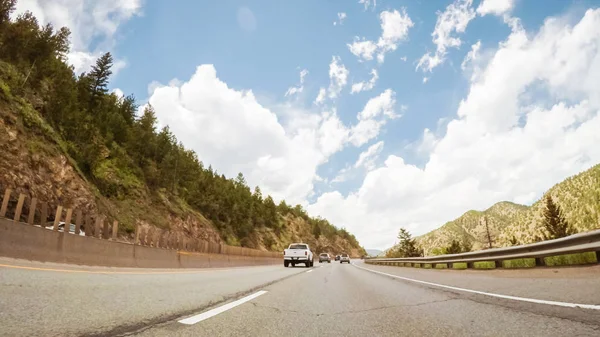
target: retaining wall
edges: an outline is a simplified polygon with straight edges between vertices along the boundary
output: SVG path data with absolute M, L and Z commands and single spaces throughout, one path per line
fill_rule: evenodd
M 75 264 L 95 266 L 159 268 L 205 268 L 279 264 L 283 262 L 281 258 L 201 253 L 149 247 L 91 237 L 59 232 L 6 219 L 0 218 L 0 256 L 39 261 Z

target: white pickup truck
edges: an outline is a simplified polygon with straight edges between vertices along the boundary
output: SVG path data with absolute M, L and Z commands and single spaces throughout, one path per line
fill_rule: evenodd
M 310 249 L 308 244 L 302 243 L 291 243 L 288 248 L 284 250 L 284 267 L 288 267 L 291 263 L 292 268 L 297 264 L 304 263 L 307 268 L 314 266 L 314 259 L 312 251 Z

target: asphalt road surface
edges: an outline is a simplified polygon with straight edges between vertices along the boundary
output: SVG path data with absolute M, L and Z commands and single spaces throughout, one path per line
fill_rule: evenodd
M 335 263 L 316 264 L 314 268 L 272 266 L 240 268 L 192 270 L 164 270 L 96 268 L 37 263 L 0 258 L 0 336 L 600 336 L 600 267 L 541 269 L 514 271 L 445 271 L 365 265 L 361 260 L 355 260 L 352 265 Z

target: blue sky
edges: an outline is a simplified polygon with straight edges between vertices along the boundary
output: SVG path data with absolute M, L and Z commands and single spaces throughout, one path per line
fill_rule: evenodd
M 108 1 L 103 4 L 85 0 L 80 12 L 71 9 L 68 17 L 54 17 L 50 6 L 67 6 L 64 1 L 20 0 L 20 10 L 30 10 L 57 25 L 68 25 L 74 33 L 71 62 L 82 71 L 102 52 L 111 51 L 119 62 L 111 86 L 117 91 L 134 94 L 140 102 L 154 105 L 161 125 L 169 125 L 184 145 L 197 151 L 201 159 L 230 177 L 242 170 L 250 184 L 256 184 L 276 198 L 303 204 L 312 215 L 321 215 L 353 232 L 367 248 L 385 248 L 393 244 L 398 228 L 405 227 L 418 236 L 471 209 L 485 209 L 501 199 L 530 204 L 555 183 L 600 161 L 600 155 L 593 145 L 598 138 L 587 130 L 597 123 L 595 61 L 596 49 L 585 48 L 598 42 L 597 32 L 576 33 L 596 23 L 600 1 L 566 0 L 277 1 L 154 1 L 146 0 Z M 541 138 L 537 129 L 548 128 L 547 122 L 558 129 L 539 154 Z M 352 85 L 371 80 L 373 70 L 378 74 L 371 89 L 352 94 Z M 373 52 L 364 54 L 352 47 L 356 41 L 370 41 Z M 291 87 L 302 88 L 301 92 L 285 95 Z M 369 126 L 370 134 L 358 132 L 361 126 Z M 328 97 L 317 103 L 321 88 Z M 564 123 L 565 116 L 576 119 L 578 123 Z M 575 138 L 575 145 L 560 145 Z M 300 84 L 300 72 L 308 71 Z M 376 58 L 384 50 L 382 63 Z M 583 76 L 590 81 L 574 80 Z

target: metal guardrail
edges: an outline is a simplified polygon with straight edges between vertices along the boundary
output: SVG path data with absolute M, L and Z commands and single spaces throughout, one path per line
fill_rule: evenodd
M 495 262 L 496 269 L 503 266 L 502 261 L 509 260 L 527 258 L 534 258 L 537 266 L 545 266 L 544 258 L 554 256 L 569 254 L 589 252 L 595 252 L 597 260 L 600 263 L 600 230 L 593 230 L 557 239 L 517 246 L 491 249 L 464 253 L 422 257 L 400 258 L 377 258 L 365 259 L 365 263 L 374 264 L 390 265 L 409 264 L 431 264 L 433 269 L 438 264 L 446 264 L 447 268 L 452 268 L 451 264 L 456 263 L 467 263 L 467 268 L 473 268 L 473 262 L 484 262 L 491 261 Z

